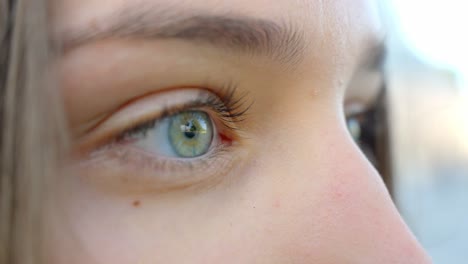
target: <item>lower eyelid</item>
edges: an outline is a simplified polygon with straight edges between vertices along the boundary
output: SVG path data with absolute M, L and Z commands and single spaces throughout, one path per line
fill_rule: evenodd
M 114 191 L 119 190 L 127 192 L 134 192 L 138 193 L 147 192 L 161 192 L 187 188 L 197 186 L 210 186 L 215 183 L 221 181 L 225 174 L 231 171 L 233 166 L 241 156 L 234 154 L 236 148 L 233 146 L 220 145 L 213 149 L 205 156 L 193 159 L 191 161 L 180 159 L 161 159 L 157 160 L 149 154 L 137 149 L 122 146 L 111 150 L 102 150 L 94 154 L 90 159 L 80 163 L 78 166 L 78 171 L 91 182 L 99 187 L 109 191 Z

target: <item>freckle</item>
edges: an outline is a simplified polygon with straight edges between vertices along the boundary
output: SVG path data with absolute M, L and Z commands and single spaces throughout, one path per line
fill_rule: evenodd
M 314 88 L 310 90 L 310 95 L 312 98 L 316 98 L 319 94 L 320 92 L 320 88 L 316 87 L 314 87 Z
M 346 193 L 349 192 L 346 188 L 347 188 L 345 184 L 343 182 L 339 181 L 332 186 L 330 192 L 331 198 L 337 201 L 341 201 L 347 198 L 345 197 L 349 194 Z
M 135 207 L 140 207 L 141 203 L 140 200 L 136 200 L 134 201 L 133 201 L 132 205 Z
M 99 25 L 97 21 L 94 19 L 91 21 L 90 22 L 89 26 L 90 24 L 90 26 L 93 30 L 97 30 L 99 29 Z
M 273 205 L 275 208 L 280 208 L 281 207 L 281 203 L 280 200 L 276 200 Z
M 341 199 L 343 197 L 343 193 L 339 190 L 335 190 L 333 193 L 333 196 L 337 199 Z

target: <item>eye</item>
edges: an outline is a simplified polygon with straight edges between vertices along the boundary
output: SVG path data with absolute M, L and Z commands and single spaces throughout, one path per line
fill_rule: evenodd
M 348 131 L 356 143 L 369 160 L 374 166 L 383 178 L 384 182 L 387 184 L 387 188 L 391 191 L 391 167 L 392 169 L 389 136 L 389 122 L 385 90 L 382 90 L 374 104 L 362 111 L 355 111 L 347 115 L 346 120 Z
M 219 90 L 225 92 L 217 94 L 207 90 L 194 88 L 177 89 L 146 96 L 125 104 L 117 111 L 104 120 L 77 143 L 76 158 L 81 174 L 86 175 L 96 184 L 107 190 L 114 191 L 119 189 L 131 192 L 149 192 L 178 189 L 217 182 L 236 168 L 235 164 L 246 154 L 242 144 L 248 137 L 242 129 L 242 123 L 245 119 L 245 115 L 251 104 L 245 104 L 247 97 L 235 95 L 234 90 Z
M 201 156 L 208 152 L 213 143 L 215 133 L 213 124 L 211 119 L 207 113 L 202 111 L 185 111 L 165 118 L 159 122 L 153 123 L 152 127 L 145 127 L 144 130 L 134 133 L 125 135 L 124 140 L 129 141 L 139 148 L 148 152 L 167 157 L 186 158 L 193 158 Z
M 375 113 L 373 109 L 369 109 L 367 111 L 351 116 L 347 118 L 347 127 L 349 132 L 356 143 L 372 164 L 377 167 L 378 166 L 377 161 L 375 143 L 376 137 L 375 132 L 376 126 Z

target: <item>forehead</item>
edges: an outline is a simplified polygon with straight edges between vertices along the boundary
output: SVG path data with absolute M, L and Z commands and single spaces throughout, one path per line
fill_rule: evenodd
M 123 14 L 137 10 L 156 10 L 161 13 L 171 13 L 175 15 L 188 16 L 201 14 L 227 16 L 238 15 L 290 24 L 305 33 L 305 37 L 312 38 L 324 38 L 323 34 L 331 33 L 338 37 L 347 35 L 361 37 L 366 41 L 373 38 L 379 38 L 382 30 L 379 15 L 378 0 L 332 0 L 328 1 L 314 0 L 189 0 L 52 0 L 52 19 L 53 31 L 60 32 L 82 27 L 92 27 L 102 23 L 106 23 L 106 19 L 117 14 Z

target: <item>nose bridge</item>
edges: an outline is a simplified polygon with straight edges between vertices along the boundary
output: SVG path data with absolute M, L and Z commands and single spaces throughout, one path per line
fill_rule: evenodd
M 346 130 L 334 124 L 323 124 L 322 129 L 329 132 L 318 132 L 321 136 L 307 137 L 310 133 L 305 129 L 298 131 L 285 131 L 292 134 L 283 136 L 292 140 L 280 143 L 279 153 L 271 152 L 270 155 L 281 155 L 280 162 L 270 163 L 277 176 L 282 179 L 276 189 L 280 189 L 282 204 L 290 205 L 284 212 L 280 229 L 285 231 L 290 238 L 288 243 L 296 253 L 301 251 L 302 256 L 325 255 L 332 259 L 341 258 L 338 263 L 426 263 L 430 262 L 417 242 L 400 217 L 377 173 L 352 141 L 346 134 Z M 339 251 L 345 251 L 340 256 Z M 317 259 L 318 264 L 323 260 Z

